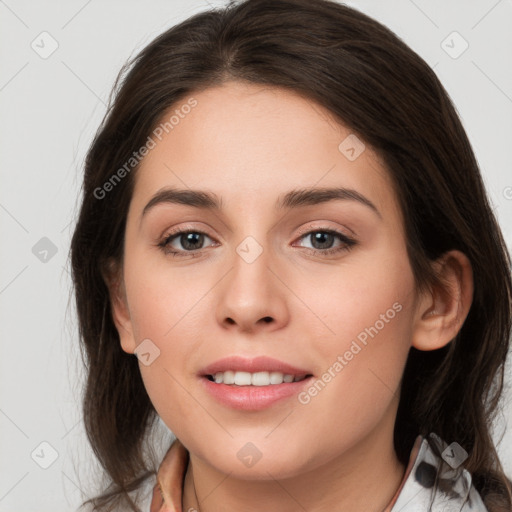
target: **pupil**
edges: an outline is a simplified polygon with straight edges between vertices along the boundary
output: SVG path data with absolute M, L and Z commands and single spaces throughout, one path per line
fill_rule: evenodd
M 326 246 L 325 247 L 326 242 L 321 240 L 323 240 L 326 236 L 329 240 L 329 236 L 331 239 L 333 236 L 332 234 L 323 232 L 320 232 L 313 235 L 313 242 L 314 240 L 313 246 L 316 248 L 321 249 L 330 248 L 332 245 L 332 239 L 330 245 L 328 242 Z M 315 247 L 315 242 L 320 242 L 321 247 Z
M 187 233 L 189 234 L 182 235 L 182 244 L 185 249 L 188 249 L 193 250 L 198 248 L 193 244 L 197 244 L 198 240 L 202 242 L 204 235 L 197 233 Z

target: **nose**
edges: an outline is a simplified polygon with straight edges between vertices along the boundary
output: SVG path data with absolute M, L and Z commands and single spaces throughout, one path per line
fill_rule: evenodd
M 249 243 L 247 245 L 241 244 L 233 259 L 232 267 L 218 289 L 216 312 L 218 322 L 225 329 L 236 330 L 240 332 L 253 333 L 260 331 L 270 332 L 281 328 L 289 322 L 289 311 L 287 301 L 287 289 L 283 282 L 283 277 L 275 260 L 271 261 L 270 251 L 263 249 L 260 254 L 253 252 L 257 249 Z

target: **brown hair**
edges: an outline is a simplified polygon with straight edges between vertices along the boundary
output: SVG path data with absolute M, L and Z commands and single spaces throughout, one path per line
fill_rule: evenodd
M 96 193 L 145 141 L 167 110 L 194 92 L 232 80 L 283 87 L 320 103 L 382 157 L 396 188 L 404 219 L 410 261 L 418 287 L 428 286 L 437 280 L 430 263 L 450 249 L 458 249 L 468 256 L 474 273 L 474 298 L 469 314 L 457 337 L 442 349 L 426 352 L 411 348 L 404 372 L 394 438 L 397 457 L 406 465 L 415 436 L 434 432 L 449 443 L 456 440 L 470 455 L 463 465 L 472 475 L 474 484 L 491 512 L 512 509 L 511 483 L 505 475 L 490 434 L 502 391 L 511 324 L 511 291 L 510 258 L 485 192 L 476 159 L 449 95 L 428 65 L 389 29 L 355 9 L 329 0 L 249 0 L 195 15 L 161 34 L 119 72 L 109 107 L 86 157 L 81 209 L 70 247 L 80 336 L 88 376 L 82 405 L 87 436 L 109 479 L 109 488 L 90 501 L 102 511 L 125 500 L 133 511 L 138 509 L 127 493 L 137 488 L 153 472 L 143 454 L 143 444 L 155 424 L 156 414 L 142 382 L 136 357 L 123 352 L 113 320 L 105 278 L 109 262 L 121 262 L 127 213 L 131 198 L 136 167 L 114 186 L 104 199 Z

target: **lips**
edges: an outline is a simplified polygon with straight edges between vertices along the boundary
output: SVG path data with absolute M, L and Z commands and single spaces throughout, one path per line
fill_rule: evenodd
M 301 392 L 313 380 L 313 374 L 308 369 L 296 367 L 282 361 L 265 356 L 246 358 L 239 356 L 232 356 L 215 361 L 203 368 L 198 374 L 202 389 L 219 403 L 231 409 L 237 409 L 243 411 L 260 411 L 289 399 Z

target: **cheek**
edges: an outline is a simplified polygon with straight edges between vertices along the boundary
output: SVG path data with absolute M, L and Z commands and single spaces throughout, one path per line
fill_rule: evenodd
M 412 306 L 414 282 L 407 260 L 395 260 L 394 265 L 373 263 L 332 277 L 324 295 L 312 287 L 309 293 L 309 302 L 317 311 L 321 311 L 324 324 L 319 328 L 313 347 L 303 347 L 321 363 L 316 373 L 318 378 L 299 399 L 308 413 L 329 425 L 332 432 L 340 431 L 351 432 L 349 437 L 358 436 L 372 428 L 383 416 L 393 400 L 398 400 L 400 382 L 409 350 L 412 333 Z
M 324 356 L 341 353 L 350 349 L 351 341 L 358 341 L 361 346 L 367 348 L 374 339 L 372 346 L 379 350 L 390 345 L 408 344 L 412 307 L 414 296 L 414 281 L 407 257 L 400 252 L 391 258 L 382 251 L 382 255 L 373 255 L 367 258 L 362 258 L 352 265 L 343 266 L 322 276 L 316 275 L 301 285 L 300 296 L 305 297 L 308 308 L 318 318 L 309 324 L 318 332 L 319 339 L 313 348 L 318 348 Z
M 201 309 L 201 299 L 212 285 L 204 273 L 188 270 L 166 259 L 172 257 L 141 250 L 133 250 L 131 259 L 126 262 L 126 288 L 129 299 L 130 313 L 137 341 L 147 338 L 151 339 L 163 350 L 172 339 L 173 350 L 179 349 L 179 341 L 185 339 L 192 341 L 194 333 L 189 329 L 198 319 L 198 313 Z
M 130 259 L 126 258 L 125 269 L 125 280 L 133 331 L 137 345 L 150 339 L 151 364 L 139 363 L 141 375 L 148 394 L 157 412 L 166 424 L 179 431 L 193 418 L 198 425 L 204 424 L 204 412 L 191 398 L 190 392 L 193 376 L 190 365 L 204 336 L 204 326 L 212 310 L 205 296 L 214 284 L 211 277 L 199 272 L 187 272 L 177 266 L 171 267 L 162 256 L 149 265 L 150 257 L 145 253 L 132 250 Z

